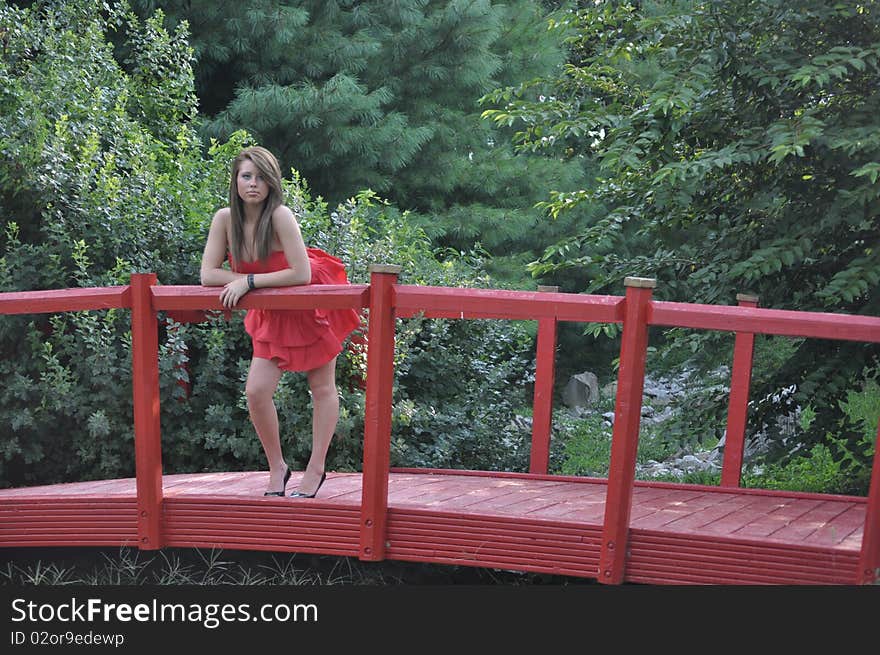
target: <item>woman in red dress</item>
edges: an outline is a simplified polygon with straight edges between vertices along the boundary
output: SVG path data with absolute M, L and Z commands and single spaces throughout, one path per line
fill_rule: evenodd
M 249 147 L 233 160 L 229 192 L 229 205 L 217 211 L 212 220 L 201 264 L 201 283 L 206 286 L 223 286 L 219 299 L 226 308 L 233 308 L 246 293 L 256 288 L 314 284 L 348 284 L 343 263 L 320 249 L 306 247 L 295 216 L 283 202 L 280 167 L 274 155 L 262 147 Z M 291 473 L 282 453 L 274 394 L 284 371 L 305 371 L 312 398 L 312 452 L 294 497 L 314 497 L 326 478 L 325 459 L 338 420 L 339 399 L 335 381 L 335 364 L 345 338 L 360 324 L 356 310 L 249 310 L 245 319 L 245 328 L 252 338 L 253 354 L 246 385 L 246 393 L 250 417 L 261 443 L 269 465 L 269 483 L 264 495 L 283 496 Z M 228 257 L 230 268 L 223 267 Z

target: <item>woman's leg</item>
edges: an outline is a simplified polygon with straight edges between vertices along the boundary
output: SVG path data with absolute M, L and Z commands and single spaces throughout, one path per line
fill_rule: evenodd
M 270 475 L 267 491 L 278 491 L 282 489 L 284 476 L 287 470 L 287 466 L 284 460 L 280 443 L 279 424 L 276 408 L 274 402 L 274 395 L 283 371 L 272 361 L 256 357 L 252 360 L 246 384 L 246 393 L 250 417 L 261 443 L 269 465 Z
M 336 356 L 331 361 L 320 367 L 306 372 L 312 398 L 313 414 L 312 429 L 313 435 L 312 452 L 305 472 L 296 491 L 306 494 L 311 494 L 315 492 L 325 471 L 325 459 L 339 418 L 339 398 L 335 380 Z

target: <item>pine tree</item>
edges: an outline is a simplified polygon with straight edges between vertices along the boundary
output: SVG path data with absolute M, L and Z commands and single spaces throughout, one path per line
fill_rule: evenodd
M 196 81 L 205 136 L 223 140 L 236 130 L 245 129 L 278 154 L 284 169 L 296 168 L 315 192 L 333 203 L 370 188 L 407 211 L 443 244 L 467 251 L 478 241 L 492 253 L 530 251 L 517 259 L 527 261 L 555 238 L 540 238 L 540 214 L 532 207 L 552 189 L 572 189 L 580 167 L 542 160 L 533 170 L 528 156 L 515 154 L 503 130 L 482 119 L 479 98 L 493 88 L 515 84 L 556 69 L 564 58 L 555 36 L 547 32 L 541 2 L 517 0 L 505 4 L 483 0 L 369 0 L 362 2 L 313 0 L 274 2 L 259 0 L 247 3 L 170 0 L 133 3 L 144 12 L 160 5 L 172 21 L 187 21 L 196 60 Z

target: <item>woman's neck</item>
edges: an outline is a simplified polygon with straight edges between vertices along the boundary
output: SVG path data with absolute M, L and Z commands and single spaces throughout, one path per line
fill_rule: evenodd
M 254 208 L 245 207 L 243 214 L 243 220 L 245 224 L 249 224 L 256 225 L 259 221 L 261 213 L 260 209 Z

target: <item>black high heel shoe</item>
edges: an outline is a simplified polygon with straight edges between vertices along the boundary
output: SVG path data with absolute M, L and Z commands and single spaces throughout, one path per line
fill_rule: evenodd
M 288 467 L 283 480 L 283 485 L 281 491 L 268 492 L 264 492 L 264 496 L 274 496 L 281 497 L 285 496 L 286 490 L 286 486 L 291 476 L 291 469 Z
M 320 489 L 324 482 L 326 478 L 326 472 L 324 472 L 321 477 L 318 486 L 312 494 L 305 494 L 299 491 L 295 491 L 290 494 L 290 497 L 295 498 L 314 498 Z

